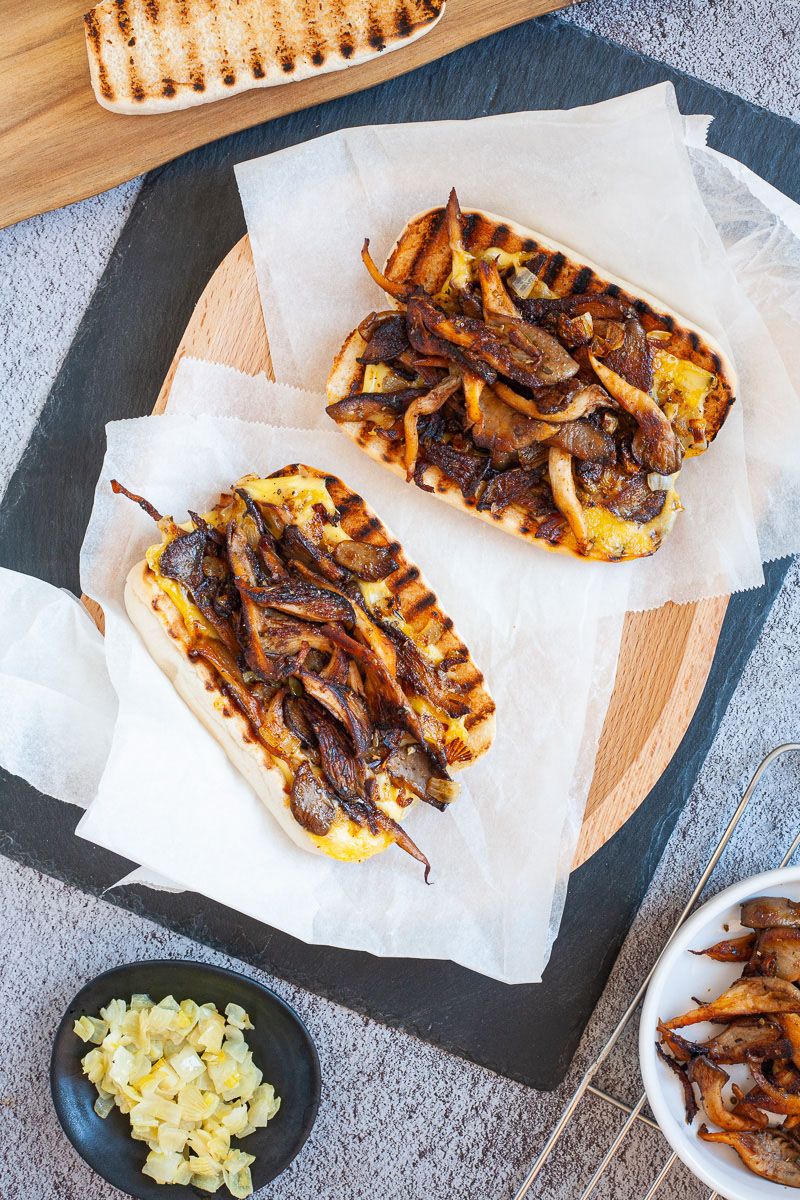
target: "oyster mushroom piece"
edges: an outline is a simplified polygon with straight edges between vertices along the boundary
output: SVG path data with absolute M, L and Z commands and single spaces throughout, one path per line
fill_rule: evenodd
M 744 926 L 755 929 L 792 926 L 800 927 L 800 904 L 787 898 L 766 896 L 754 898 L 743 903 L 741 907 L 741 922 Z
M 769 1129 L 752 1132 L 739 1132 L 725 1131 L 712 1134 L 704 1124 L 698 1132 L 698 1137 L 704 1141 L 728 1144 L 735 1150 L 744 1164 L 757 1175 L 784 1186 L 800 1187 L 800 1144 L 793 1138 L 777 1129 Z
M 699 1087 L 704 1108 L 711 1121 L 723 1129 L 731 1131 L 742 1131 L 767 1126 L 766 1114 L 759 1118 L 754 1115 L 738 1115 L 726 1108 L 722 1095 L 722 1090 L 730 1077 L 721 1067 L 713 1065 L 705 1058 L 701 1056 L 693 1059 L 687 1070 L 688 1079 Z
M 269 607 L 310 621 L 326 623 L 332 621 L 354 624 L 356 619 L 352 603 L 342 595 L 295 578 L 291 578 L 265 587 L 253 586 L 236 582 L 241 594 L 245 595 L 260 607 Z
M 772 1111 L 793 1115 L 800 1114 L 800 1095 L 797 1091 L 788 1089 L 779 1085 L 775 1080 L 766 1075 L 761 1061 L 752 1055 L 748 1061 L 754 1080 L 761 1092 L 770 1099 L 773 1103 L 770 1107 Z
M 728 1065 L 746 1063 L 750 1056 L 773 1059 L 786 1059 L 792 1056 L 792 1043 L 780 1024 L 781 1018 L 749 1017 L 732 1022 L 720 1033 L 711 1037 L 698 1047 L 698 1051 L 705 1054 L 711 1061 Z
M 359 393 L 326 406 L 326 413 L 337 423 L 364 420 L 375 420 L 388 415 L 397 416 L 404 412 L 413 401 L 427 394 L 427 388 L 404 388 L 393 392 Z
M 726 1023 L 737 1017 L 774 1013 L 800 1013 L 800 989 L 787 981 L 777 978 L 751 977 L 737 981 L 714 1001 L 700 1006 L 665 1023 L 667 1028 L 672 1029 L 705 1021 Z
M 520 321 L 520 313 L 509 296 L 504 286 L 498 270 L 496 260 L 480 260 L 477 268 L 481 290 L 483 311 L 487 324 L 501 324 L 506 321 Z
M 322 769 L 327 779 L 338 797 L 348 801 L 360 801 L 365 797 L 368 774 L 365 764 L 352 753 L 348 738 L 343 729 L 319 705 L 306 699 L 303 703 L 304 713 L 313 729 L 319 746 Z
M 756 973 L 767 973 L 759 969 L 763 964 L 772 963 L 772 974 L 794 983 L 800 981 L 800 927 L 775 927 L 765 929 L 759 932 L 755 949 L 750 962 Z
M 335 583 L 341 583 L 347 581 L 347 572 L 339 566 L 325 550 L 293 524 L 288 524 L 284 530 L 280 542 L 280 549 L 286 559 L 304 565 L 324 576 L 325 580 Z
M 520 348 L 528 350 L 532 355 L 538 356 L 540 360 L 534 371 L 537 381 L 540 385 L 547 386 L 567 381 L 575 376 L 579 370 L 579 365 L 555 337 L 538 326 L 521 321 L 510 333 L 511 341 Z
M 567 520 L 578 544 L 579 551 L 584 555 L 591 549 L 588 526 L 585 512 L 578 498 L 572 471 L 572 455 L 556 447 L 550 447 L 548 459 L 548 474 L 554 501 L 557 508 Z
M 369 254 L 369 238 L 364 241 L 361 253 L 362 260 L 374 282 L 383 290 L 396 299 L 402 302 L 408 299 L 413 289 L 411 284 L 402 284 L 391 280 L 380 271 Z
M 338 543 L 333 550 L 333 557 L 337 564 L 367 582 L 375 582 L 385 578 L 397 569 L 399 564 L 388 547 L 354 540 L 347 540 Z
M 478 402 L 482 420 L 472 429 L 472 437 L 476 446 L 502 454 L 518 451 L 534 444 L 539 440 L 539 431 L 537 422 L 526 416 L 508 404 L 500 397 L 495 388 L 485 387 L 481 392 Z
M 463 241 L 462 224 L 462 216 L 458 198 L 454 187 L 450 193 L 445 211 L 445 215 L 448 240 L 452 258 L 451 273 L 451 285 L 457 293 L 469 288 L 470 282 L 469 264 L 472 260 L 473 256 L 466 251 Z
M 423 448 L 424 462 L 422 456 L 417 463 L 424 469 L 425 465 L 430 464 L 436 467 L 445 475 L 457 483 L 466 499 L 471 499 L 475 496 L 479 486 L 490 467 L 490 458 L 465 450 L 460 451 L 447 443 L 441 442 L 426 442 Z
M 616 447 L 612 437 L 585 419 L 578 419 L 565 425 L 550 425 L 542 421 L 541 440 L 551 446 L 555 446 L 582 460 L 595 461 L 605 464 L 613 463 L 616 456 Z
M 493 387 L 494 392 L 509 406 L 531 418 L 553 424 L 563 424 L 588 415 L 599 408 L 616 406 L 615 402 L 600 384 L 573 385 L 573 390 L 567 393 L 569 401 L 565 407 L 551 411 L 539 407 L 534 394 L 533 400 L 522 396 L 499 380 Z
M 520 306 L 524 314 L 529 320 L 537 321 L 553 313 L 565 313 L 571 317 L 588 314 L 597 319 L 617 319 L 629 317 L 633 313 L 629 304 L 617 297 L 599 293 L 579 293 L 572 296 L 528 299 L 521 302 Z
M 635 316 L 625 320 L 622 343 L 618 348 L 613 348 L 606 358 L 606 365 L 630 383 L 646 393 L 650 390 L 653 380 L 652 350 L 641 322 Z
M 429 880 L 430 863 L 424 854 L 403 828 L 387 814 L 382 811 L 377 805 L 373 805 L 371 815 L 376 825 L 381 828 L 390 835 L 395 843 L 405 852 L 425 866 L 424 879 L 427 884 Z
M 778 1019 L 791 1045 L 791 1049 L 787 1057 L 791 1057 L 796 1066 L 800 1066 L 800 1016 L 793 1014 L 782 1014 Z
M 442 407 L 450 396 L 461 386 L 461 375 L 451 374 L 425 395 L 412 402 L 405 414 L 403 422 L 405 438 L 404 459 L 407 475 L 407 482 L 412 480 L 419 447 L 417 423 L 419 417 L 432 414 Z
M 363 365 L 388 363 L 399 356 L 409 347 L 404 314 L 396 313 L 393 317 L 383 321 L 374 328 L 370 334 L 366 347 L 356 361 Z
M 227 527 L 227 543 L 228 559 L 241 600 L 242 614 L 247 634 L 247 647 L 245 651 L 245 658 L 249 667 L 266 682 L 277 682 L 292 674 L 307 652 L 310 646 L 301 644 L 293 661 L 287 660 L 281 647 L 280 657 L 269 657 L 260 636 L 262 623 L 261 610 L 248 593 L 249 589 L 256 586 L 255 572 L 250 557 L 251 552 L 244 533 L 235 521 L 231 520 Z
M 446 773 L 435 764 L 422 746 L 416 744 L 400 747 L 393 751 L 383 763 L 382 768 L 396 785 L 407 787 L 419 797 L 440 809 L 457 798 L 460 791 L 460 784 L 445 777 Z
M 682 459 L 682 448 L 675 432 L 666 416 L 655 401 L 645 392 L 631 384 L 596 358 L 590 351 L 589 358 L 591 365 L 604 387 L 637 422 L 639 429 L 633 439 L 633 451 L 640 461 L 661 475 L 670 475 L 679 470 Z
M 464 370 L 462 374 L 465 403 L 465 410 L 467 418 L 467 427 L 482 426 L 483 416 L 480 404 L 481 395 L 485 386 L 485 381 L 471 371 Z
M 677 1061 L 665 1052 L 660 1045 L 656 1044 L 656 1050 L 659 1057 L 677 1077 L 682 1087 L 685 1112 L 685 1122 L 689 1126 L 697 1114 L 698 1108 L 691 1081 L 688 1076 L 686 1064 Z
M 296 772 L 291 791 L 290 802 L 290 810 L 294 818 L 301 826 L 314 835 L 323 836 L 328 833 L 335 818 L 336 812 L 335 801 L 325 784 L 316 776 L 308 762 L 303 762 Z
M 351 737 L 357 757 L 363 758 L 371 743 L 372 727 L 364 701 L 349 689 L 331 682 L 301 668 L 297 674 L 307 694 L 313 698 L 346 728 Z
M 408 304 L 410 344 L 417 346 L 414 330 L 411 326 L 412 314 L 430 334 L 443 340 L 448 347 L 446 352 L 457 361 L 456 352 L 460 350 L 463 362 L 490 383 L 494 382 L 497 371 L 524 385 L 535 386 L 541 382 L 538 367 L 543 358 L 538 349 L 511 341 L 509 335 L 490 327 L 483 321 L 475 318 L 444 312 L 428 299 L 414 295 Z M 567 354 L 560 346 L 561 354 Z

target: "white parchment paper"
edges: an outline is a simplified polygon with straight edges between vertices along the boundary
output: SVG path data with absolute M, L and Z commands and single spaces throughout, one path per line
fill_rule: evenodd
M 0 626 L 4 630 L 0 655 L 0 764 L 38 789 L 61 800 L 85 807 L 95 795 L 109 752 L 117 708 L 116 695 L 109 680 L 102 637 L 83 606 L 71 594 L 33 577 L 0 568 Z
M 717 179 L 701 197 L 687 152 L 686 133 L 671 85 L 666 84 L 575 110 L 514 114 L 468 121 L 349 129 L 237 166 L 237 177 L 250 235 L 277 379 L 321 391 L 336 350 L 361 317 L 385 301 L 362 267 L 358 252 L 367 234 L 377 262 L 384 260 L 410 215 L 443 202 L 454 184 L 463 205 L 501 214 L 574 248 L 576 254 L 643 288 L 711 333 L 732 354 L 740 377 L 739 400 L 708 454 L 685 464 L 678 486 L 686 511 L 654 560 L 613 566 L 550 561 L 542 570 L 573 575 L 575 587 L 602 571 L 605 581 L 601 603 L 605 611 L 656 607 L 668 600 L 682 602 L 756 586 L 763 581 L 761 561 L 800 549 L 800 532 L 790 516 L 800 441 L 800 403 L 759 313 L 744 294 L 706 204 L 727 184 Z M 776 436 L 775 407 L 782 417 Z
M 528 548 L 445 508 L 432 519 L 425 496 L 388 476 L 333 429 L 297 430 L 210 416 L 170 415 L 109 425 L 108 448 L 82 557 L 82 585 L 106 611 L 107 664 L 120 700 L 120 718 L 97 798 L 79 827 L 79 834 L 139 861 L 147 868 L 307 940 L 387 955 L 448 958 L 511 983 L 539 979 L 559 917 L 565 877 L 564 847 L 574 846 L 615 666 L 622 618 L 603 622 L 602 644 L 592 586 L 553 593 L 540 585 Z M 485 674 L 498 708 L 496 744 L 483 760 L 461 776 L 463 795 L 445 815 L 417 805 L 408 828 L 432 859 L 434 884 L 425 888 L 418 865 L 394 849 L 356 867 L 309 854 L 291 844 L 213 739 L 209 739 L 143 648 L 121 605 L 126 572 L 153 540 L 154 526 L 137 507 L 112 495 L 107 481 L 117 476 L 163 510 L 184 516 L 187 505 L 202 508 L 247 470 L 265 474 L 295 460 L 336 472 L 373 505 L 430 581 Z M 185 376 L 197 410 L 214 403 L 223 376 L 227 400 L 239 383 L 241 412 L 254 383 L 235 373 L 195 363 L 181 365 L 174 387 L 175 407 L 186 414 Z M 270 385 L 261 380 L 257 404 L 270 399 Z

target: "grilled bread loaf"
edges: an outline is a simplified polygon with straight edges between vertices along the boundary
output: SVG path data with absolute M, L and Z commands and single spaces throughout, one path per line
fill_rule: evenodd
M 444 13 L 444 0 L 238 0 L 104 0 L 84 16 L 92 85 L 99 103 L 114 112 L 129 114 L 165 113 L 221 99 L 253 88 L 273 86 L 356 65 L 395 49 L 427 33 Z

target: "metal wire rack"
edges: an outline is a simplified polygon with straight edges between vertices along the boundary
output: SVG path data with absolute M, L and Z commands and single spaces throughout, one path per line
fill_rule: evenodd
M 593 1080 L 631 1021 L 646 991 L 651 978 L 666 949 L 694 907 L 751 800 L 762 774 L 776 759 L 789 752 L 800 752 L 800 743 L 787 743 L 773 749 L 760 763 L 698 882 L 659 955 L 607 1041 L 586 1071 L 529 1173 L 516 1194 L 514 1200 L 532 1199 L 537 1193 L 531 1190 L 574 1115 L 582 1099 L 589 1094 L 627 1114 L 626 1119 L 585 1188 L 575 1200 L 589 1200 L 629 1132 L 639 1122 L 653 1129 L 659 1129 L 658 1124 L 642 1113 L 647 1098 L 644 1092 L 633 1107 L 592 1085 Z M 678 1156 L 672 1151 L 666 1159 L 642 1200 L 652 1200 L 667 1178 Z M 799 831 L 778 866 L 785 867 L 800 844 Z M 713 1191 L 706 1200 L 716 1200 L 720 1193 Z

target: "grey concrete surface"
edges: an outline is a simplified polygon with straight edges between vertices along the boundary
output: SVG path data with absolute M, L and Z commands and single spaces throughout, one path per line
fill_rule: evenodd
M 759 759 L 776 743 L 800 738 L 800 565 L 795 563 L 748 665 L 569 1075 L 559 1092 L 548 1095 L 529 1090 L 278 981 L 265 980 L 299 1009 L 319 1046 L 325 1082 L 319 1120 L 304 1153 L 264 1195 L 291 1200 L 510 1200 L 578 1079 L 644 977 Z M 47 1073 L 50 1039 L 66 1003 L 87 978 L 117 963 L 143 957 L 192 957 L 237 967 L 221 955 L 0 857 L 0 1200 L 109 1200 L 118 1195 L 85 1166 L 62 1136 L 48 1098 Z M 0 232 L 0 491 L 4 489 L 138 189 L 135 181 L 100 197 Z M 800 70 L 796 28 L 800 14 L 796 0 L 594 0 L 563 14 L 566 19 L 797 119 Z M 711 889 L 776 863 L 800 822 L 800 762 L 785 761 L 765 781 L 756 807 L 721 861 Z M 529 1193 L 544 1200 L 576 1200 L 623 1120 L 623 1115 L 589 1098 L 549 1170 Z M 642 1197 L 668 1152 L 659 1135 L 644 1126 L 630 1134 L 621 1156 L 595 1193 L 600 1200 Z M 632 1028 L 602 1072 L 600 1083 L 622 1099 L 634 1103 L 641 1091 Z M 660 1194 L 678 1200 L 699 1200 L 709 1192 L 678 1167 Z

